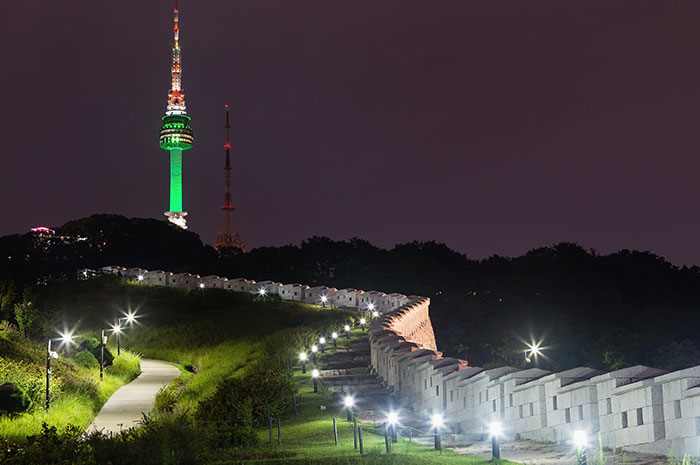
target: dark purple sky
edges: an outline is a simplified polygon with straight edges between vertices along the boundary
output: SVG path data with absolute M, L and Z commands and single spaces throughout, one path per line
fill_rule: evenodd
M 184 204 L 191 228 L 212 244 L 221 219 L 224 103 L 232 108 L 233 193 L 236 222 L 248 247 L 296 243 L 314 234 L 340 239 L 359 235 L 382 247 L 412 240 L 437 240 L 478 259 L 492 254 L 515 255 L 537 246 L 572 240 L 606 253 L 622 248 L 652 250 L 678 264 L 700 264 L 700 218 L 698 214 L 700 95 L 700 1 L 475 1 L 377 0 L 344 2 L 324 0 L 180 0 L 183 82 L 196 140 L 184 161 Z M 55 225 L 97 212 L 161 218 L 168 205 L 168 155 L 158 148 L 158 132 L 169 85 L 172 1 L 110 1 L 78 0 L 66 2 L 10 2 L 3 6 L 1 87 L 3 140 L 0 150 L 1 234 L 25 231 L 33 225 Z

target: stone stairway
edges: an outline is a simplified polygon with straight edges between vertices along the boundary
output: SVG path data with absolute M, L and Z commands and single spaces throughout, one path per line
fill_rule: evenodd
M 385 410 L 390 401 L 388 392 L 378 381 L 376 375 L 370 373 L 370 350 L 368 338 L 365 336 L 351 342 L 347 349 L 343 348 L 338 349 L 336 353 L 326 358 L 325 369 L 320 372 L 322 385 L 341 403 L 346 395 L 352 395 L 355 401 L 354 411 L 361 420 L 372 420 Z

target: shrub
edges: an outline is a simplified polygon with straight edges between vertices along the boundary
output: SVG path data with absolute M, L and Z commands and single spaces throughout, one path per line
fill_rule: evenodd
M 28 410 L 31 404 L 31 401 L 27 394 L 18 385 L 11 383 L 6 383 L 0 386 L 0 413 L 4 412 L 8 414 L 13 414 L 22 412 Z
M 101 357 L 101 349 L 99 341 L 97 338 L 87 338 L 82 341 L 78 347 L 78 351 L 87 350 L 91 352 L 98 362 L 98 368 L 99 366 L 99 361 Z M 112 365 L 114 358 L 113 354 L 110 352 L 107 346 L 104 346 L 104 363 L 106 367 Z
M 126 381 L 130 381 L 137 377 L 141 373 L 139 359 L 137 355 L 127 351 L 122 351 L 120 355 L 114 359 L 113 363 L 109 370 L 110 374 L 124 378 Z
M 83 350 L 79 352 L 74 356 L 74 361 L 78 364 L 86 368 L 91 369 L 99 369 L 99 362 L 92 352 L 88 350 Z

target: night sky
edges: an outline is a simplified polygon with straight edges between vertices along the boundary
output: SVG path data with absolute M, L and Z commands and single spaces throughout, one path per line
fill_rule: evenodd
M 248 248 L 295 243 L 315 234 L 340 239 L 358 236 L 384 247 L 412 240 L 437 240 L 474 258 L 520 254 L 532 248 L 570 240 L 606 253 L 623 248 L 650 250 L 678 264 L 700 264 L 700 219 L 698 212 L 700 157 L 700 1 L 582 1 L 273 0 L 180 0 L 180 17 L 184 89 L 195 135 L 195 147 L 184 155 L 184 204 L 190 228 L 211 244 L 220 226 L 223 195 L 224 103 L 231 105 L 234 219 Z M 173 1 L 118 1 L 73 0 L 68 2 L 14 1 L 3 4 L 1 89 L 3 139 L 0 150 L 1 234 L 24 232 L 34 225 L 62 225 L 65 221 L 101 212 L 163 219 L 168 206 L 169 155 L 158 148 L 158 135 L 170 81 Z

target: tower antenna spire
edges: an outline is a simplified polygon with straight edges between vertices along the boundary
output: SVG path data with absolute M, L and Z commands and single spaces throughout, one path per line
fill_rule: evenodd
M 225 158 L 225 179 L 224 202 L 221 208 L 223 216 L 223 229 L 218 232 L 215 247 L 218 252 L 222 255 L 227 255 L 235 253 L 246 253 L 245 246 L 241 240 L 238 232 L 233 228 L 233 212 L 235 208 L 232 203 L 231 195 L 230 176 L 231 171 L 230 154 L 230 131 L 229 106 L 225 104 L 226 121 L 225 130 L 226 128 Z

